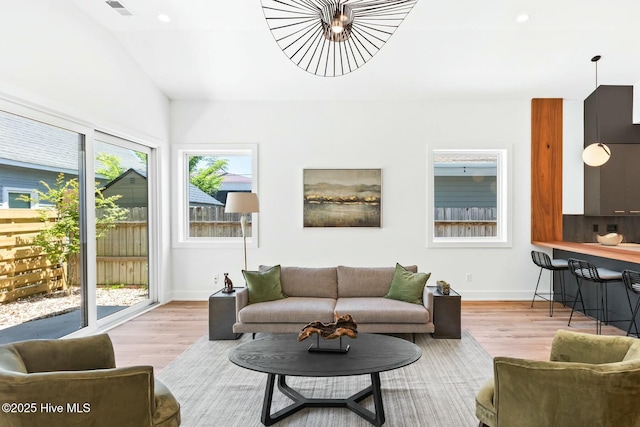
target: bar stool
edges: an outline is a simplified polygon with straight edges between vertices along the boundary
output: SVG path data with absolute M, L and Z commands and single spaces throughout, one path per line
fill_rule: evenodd
M 568 262 L 570 271 L 576 278 L 578 289 L 573 305 L 568 324 L 570 327 L 571 320 L 579 298 L 584 312 L 586 316 L 587 311 L 596 311 L 596 334 L 601 334 L 601 324 L 603 320 L 605 324 L 608 324 L 607 297 L 607 284 L 610 282 L 622 282 L 622 272 L 597 267 L 588 261 L 569 258 Z M 586 309 L 581 290 L 583 281 L 593 282 L 596 286 L 596 309 Z M 602 310 L 602 320 L 598 314 Z
M 640 295 L 640 272 L 631 270 L 623 270 L 622 275 L 622 279 L 625 285 L 627 290 L 627 294 L 630 300 L 629 291 L 637 295 Z M 633 325 L 636 331 L 635 333 L 636 337 L 640 337 L 636 321 L 636 317 L 640 307 L 640 298 L 638 298 L 635 308 L 632 311 L 632 316 L 627 332 L 628 337 L 631 333 L 631 329 Z M 631 306 L 631 300 L 630 303 Z
M 553 305 L 555 298 L 555 294 L 553 286 L 553 276 L 555 271 L 561 271 L 568 270 L 568 261 L 564 259 L 551 259 L 546 253 L 538 251 L 531 251 L 531 256 L 534 263 L 541 268 L 539 274 L 531 305 L 532 308 L 536 297 L 549 301 L 550 305 L 549 310 L 549 316 L 553 317 Z M 543 269 L 549 270 L 550 274 L 549 292 L 548 299 L 545 293 L 544 295 L 537 292 Z M 565 305 L 565 294 L 563 273 L 560 273 L 560 283 L 563 305 Z

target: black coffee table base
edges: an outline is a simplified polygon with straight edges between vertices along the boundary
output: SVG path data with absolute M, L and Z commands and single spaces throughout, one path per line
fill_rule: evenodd
M 371 385 L 359 392 L 345 399 L 306 398 L 286 384 L 286 375 L 268 374 L 261 419 L 262 423 L 267 426 L 272 425 L 293 414 L 304 408 L 311 407 L 316 408 L 320 407 L 325 408 L 346 408 L 378 427 L 385 423 L 385 417 L 381 391 L 380 386 L 380 378 L 379 373 L 370 373 L 371 379 Z M 277 375 L 278 388 L 282 393 L 294 401 L 294 403 L 271 415 L 271 408 L 274 390 Z M 369 396 L 373 396 L 374 402 L 375 413 L 373 413 L 359 403 Z

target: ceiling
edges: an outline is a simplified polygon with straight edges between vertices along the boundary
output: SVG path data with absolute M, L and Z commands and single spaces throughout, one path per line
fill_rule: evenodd
M 598 68 L 598 84 L 617 85 L 632 85 L 640 81 L 640 56 L 637 52 L 640 35 L 640 0 L 450 0 L 444 1 L 420 0 L 386 44 L 367 64 L 349 74 L 337 77 L 318 77 L 299 68 L 285 56 L 276 43 L 265 21 L 260 0 L 120 0 L 134 16 L 121 16 L 102 0 L 64 0 L 72 3 L 113 34 L 155 84 L 172 100 L 370 100 L 517 99 L 539 97 L 555 97 L 582 100 L 595 88 L 595 67 L 590 58 L 597 54 L 602 55 Z M 526 23 L 515 22 L 520 13 L 531 15 Z M 161 13 L 168 15 L 172 20 L 166 24 L 156 18 Z

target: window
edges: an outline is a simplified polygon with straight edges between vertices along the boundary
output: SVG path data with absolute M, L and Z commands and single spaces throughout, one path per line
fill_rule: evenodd
M 2 201 L 3 199 L 2 207 L 11 209 L 16 208 L 37 208 L 37 193 L 30 189 L 22 188 L 18 188 L 4 187 L 2 191 Z
M 430 151 L 428 160 L 429 170 L 428 197 L 429 214 L 428 233 L 428 245 L 435 247 L 473 247 L 510 246 L 511 239 L 509 215 L 509 202 L 511 198 L 508 192 L 508 151 L 503 149 L 472 150 L 456 149 L 435 149 Z
M 212 247 L 242 246 L 242 233 L 240 225 L 240 214 L 225 213 L 225 206 L 228 193 L 235 192 L 257 192 L 257 144 L 216 144 L 214 145 L 200 145 L 178 146 L 174 148 L 174 157 L 178 163 L 176 168 L 178 181 L 176 200 L 180 201 L 174 209 L 180 225 L 174 229 L 174 246 L 179 247 L 201 246 Z M 257 213 L 248 215 L 246 231 L 247 247 L 257 247 L 258 232 Z

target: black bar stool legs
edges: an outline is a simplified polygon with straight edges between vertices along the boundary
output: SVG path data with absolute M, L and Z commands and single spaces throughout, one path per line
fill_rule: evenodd
M 632 307 L 632 315 L 627 332 L 628 337 L 631 333 L 632 326 L 635 328 L 635 333 L 636 337 L 640 337 L 638 326 L 636 320 L 638 312 L 640 308 L 640 298 L 637 299 L 636 304 L 634 309 L 631 302 L 630 293 L 636 294 L 636 296 L 640 295 L 640 272 L 631 270 L 624 270 L 622 273 L 622 279 L 625 285 L 627 292 L 627 296 L 629 300 L 630 309 Z
M 587 311 L 596 311 L 596 334 L 601 334 L 602 326 L 602 322 L 609 324 L 607 300 L 607 284 L 610 282 L 623 282 L 623 273 L 598 267 L 587 261 L 569 258 L 568 262 L 570 271 L 576 278 L 578 288 L 569 319 L 568 326 L 570 326 L 573 314 L 577 306 L 578 299 L 586 316 Z M 582 286 L 585 280 L 594 283 L 596 294 L 596 309 L 586 309 L 582 293 Z M 631 309 L 631 301 L 627 292 L 630 307 Z
M 551 259 L 546 253 L 537 251 L 531 251 L 532 260 L 540 269 L 538 279 L 530 307 L 533 307 L 536 297 L 549 301 L 549 316 L 553 317 L 553 305 L 555 301 L 555 291 L 553 286 L 554 280 L 554 275 L 556 271 L 560 271 L 560 283 L 562 298 L 562 304 L 566 305 L 565 297 L 564 280 L 562 272 L 563 271 L 568 269 L 568 261 L 563 259 Z M 544 269 L 549 270 L 550 273 L 549 294 L 539 293 L 538 290 L 542 273 Z

